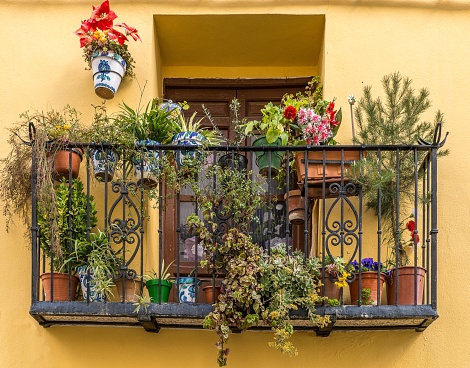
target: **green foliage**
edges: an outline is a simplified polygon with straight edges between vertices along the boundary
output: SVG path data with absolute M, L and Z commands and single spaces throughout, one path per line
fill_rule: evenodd
M 203 117 L 196 119 L 197 112 L 195 111 L 191 116 L 187 118 L 180 110 L 175 110 L 175 124 L 172 125 L 172 134 L 174 135 L 178 133 L 185 132 L 195 132 L 199 133 L 204 136 L 207 141 L 207 145 L 219 145 L 224 139 L 220 132 L 220 131 L 202 126 Z
M 292 255 L 288 253 L 285 244 L 279 244 L 265 253 L 261 260 L 262 275 L 260 282 L 266 308 L 262 314 L 263 319 L 274 329 L 274 342 L 269 343 L 269 345 L 291 356 L 298 355 L 297 350 L 289 340 L 294 331 L 289 315 L 292 310 L 296 310 L 300 307 L 305 308 L 312 323 L 319 327 L 325 327 L 330 321 L 328 316 L 320 316 L 315 313 L 315 305 L 320 303 L 327 298 L 318 296 L 321 284 L 318 258 L 306 258 L 302 252 L 296 251 Z
M 428 89 L 423 88 L 416 92 L 411 85 L 411 80 L 397 72 L 385 76 L 382 80 L 385 95 L 383 99 L 372 97 L 372 88 L 368 86 L 364 87 L 364 96 L 359 99 L 355 112 L 358 129 L 354 142 L 366 145 L 417 145 L 419 137 L 431 142 L 437 123 L 443 121 L 443 115 L 439 110 L 436 114 L 433 124 L 420 120 L 421 115 L 431 106 Z M 418 151 L 416 159 L 413 150 L 387 151 L 381 150 L 380 157 L 375 153 L 369 151 L 365 157 L 353 165 L 348 175 L 353 181 L 362 186 L 366 207 L 377 212 L 380 207 L 383 221 L 384 233 L 391 235 L 383 238 L 389 246 L 402 241 L 395 236 L 400 233 L 397 224 L 405 214 L 396 212 L 400 203 L 401 212 L 409 213 L 409 206 L 414 199 L 415 172 L 420 166 L 427 152 Z M 448 151 L 441 151 L 439 155 L 446 155 Z M 400 199 L 395 195 L 399 189 Z
M 88 240 L 74 239 L 73 248 L 66 263 L 70 265 L 74 272 L 79 266 L 85 266 L 85 272 L 89 273 L 93 279 L 95 290 L 98 295 L 105 295 L 109 298 L 112 294 L 111 290 L 114 285 L 113 281 L 115 273 L 119 268 L 122 262 L 122 258 L 113 249 L 107 233 L 102 230 L 97 233 L 91 233 Z
M 250 237 L 233 228 L 224 236 L 223 242 L 217 250 L 220 257 L 219 270 L 226 275 L 222 283 L 224 292 L 220 294 L 213 311 L 206 316 L 203 323 L 203 328 L 215 330 L 219 338 L 216 344 L 218 355 L 217 361 L 220 366 L 226 366 L 229 349 L 224 347 L 229 339 L 230 327 L 242 330 L 257 325 L 264 310 L 261 293 L 263 289 L 259 283 L 262 273 L 260 265 L 262 251 L 260 247 L 252 243 Z
M 171 111 L 168 111 L 159 107 L 160 103 L 158 99 L 154 99 L 147 103 L 145 110 L 142 113 L 139 106 L 136 110 L 132 108 L 124 102 L 120 105 L 120 109 L 119 113 L 115 114 L 113 118 L 117 126 L 120 126 L 137 140 L 152 140 L 164 144 L 170 143 L 176 123 Z
M 158 272 L 153 269 L 150 271 L 150 275 L 144 275 L 144 279 L 147 281 L 148 280 L 163 280 L 171 282 L 174 280 L 170 280 L 171 274 L 169 271 L 170 268 L 175 261 L 175 260 L 171 261 L 166 267 L 165 265 L 165 261 L 166 260 L 162 259 L 161 268 L 160 266 L 160 271 Z
M 64 271 L 67 263 L 72 271 L 76 270 L 77 264 L 72 261 L 68 262 L 72 249 L 72 241 L 85 242 L 87 239 L 88 228 L 92 229 L 97 223 L 96 213 L 94 200 L 92 196 L 88 197 L 84 192 L 83 184 L 80 179 L 74 179 L 71 185 L 63 178 L 55 188 L 55 195 L 57 215 L 48 211 L 40 204 L 38 204 L 38 224 L 40 228 L 40 238 L 39 243 L 46 256 L 53 259 L 53 270 L 59 272 Z M 52 227 L 55 223 L 57 224 L 56 232 Z

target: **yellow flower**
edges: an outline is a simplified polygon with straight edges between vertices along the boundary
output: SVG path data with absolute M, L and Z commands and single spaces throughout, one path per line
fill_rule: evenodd
M 350 274 L 346 272 L 345 272 L 340 276 L 338 277 L 338 281 L 335 282 L 335 284 L 338 288 L 342 288 L 347 286 L 347 281 L 346 281 Z
M 70 124 L 64 124 L 63 127 L 64 130 L 69 130 L 71 128 Z

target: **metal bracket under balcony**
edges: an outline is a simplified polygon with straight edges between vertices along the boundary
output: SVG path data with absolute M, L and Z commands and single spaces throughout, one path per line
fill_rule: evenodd
M 30 309 L 30 314 L 44 327 L 59 325 L 132 326 L 141 326 L 148 332 L 157 332 L 162 328 L 184 328 L 189 329 L 202 328 L 202 322 L 204 318 L 213 308 L 210 304 L 177 303 L 151 304 L 143 311 L 135 313 L 135 306 L 129 303 L 110 302 L 106 303 L 66 302 L 35 302 Z M 319 329 L 313 325 L 308 318 L 306 311 L 300 310 L 293 313 L 291 317 L 292 323 L 296 330 L 314 330 L 320 336 L 328 336 L 332 331 L 387 330 L 411 330 L 422 331 L 430 325 L 438 316 L 437 312 L 430 305 L 404 306 L 383 305 L 379 306 L 346 306 L 337 307 L 321 306 L 317 307 L 317 313 L 330 315 L 332 323 L 325 328 Z M 253 329 L 269 329 L 269 326 L 259 326 Z

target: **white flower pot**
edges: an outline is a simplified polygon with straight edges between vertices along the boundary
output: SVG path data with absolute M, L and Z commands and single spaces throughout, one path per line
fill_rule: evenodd
M 117 91 L 126 70 L 126 63 L 121 56 L 113 52 L 99 51 L 92 56 L 91 63 L 93 74 L 95 93 L 100 97 L 104 99 L 112 99 Z

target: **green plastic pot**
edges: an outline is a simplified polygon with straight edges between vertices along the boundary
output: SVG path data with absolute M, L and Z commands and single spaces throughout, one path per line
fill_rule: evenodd
M 274 176 L 279 172 L 284 154 L 284 151 L 255 151 L 257 157 L 256 159 L 256 163 L 259 169 L 261 175 L 267 176 L 271 169 L 271 175 Z M 279 139 L 272 143 L 268 143 L 265 136 L 253 140 L 253 146 L 281 146 L 281 140 Z
M 164 302 L 168 302 L 170 291 L 172 287 L 172 283 L 168 281 L 164 280 L 155 279 L 151 279 L 146 282 L 146 286 L 148 290 L 150 296 L 151 302 L 155 303 Z M 160 297 L 160 289 L 161 291 L 161 300 Z

